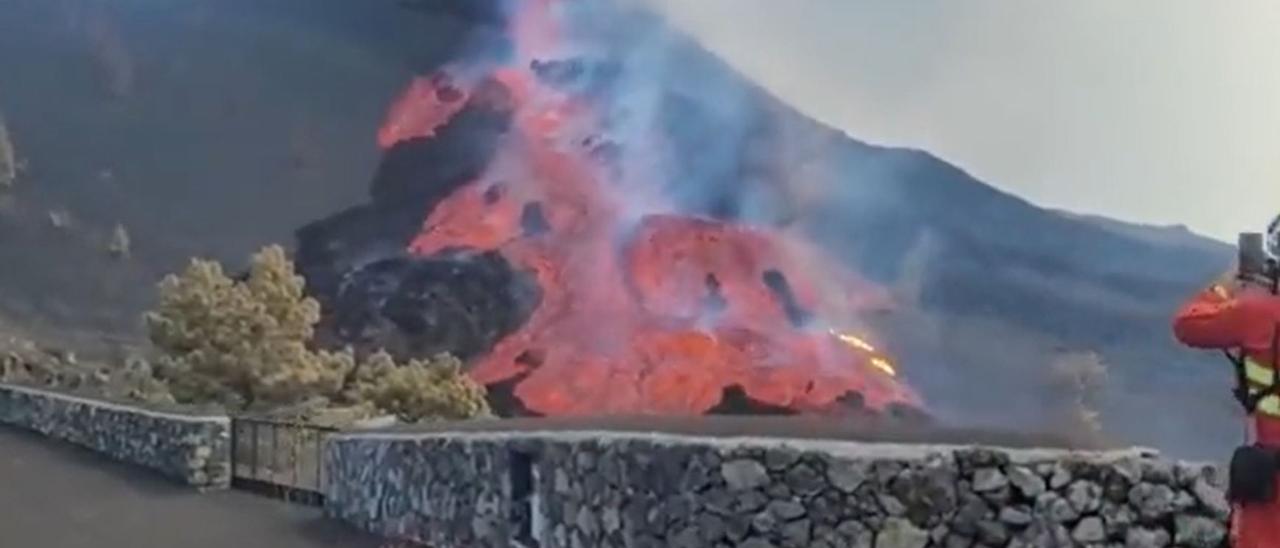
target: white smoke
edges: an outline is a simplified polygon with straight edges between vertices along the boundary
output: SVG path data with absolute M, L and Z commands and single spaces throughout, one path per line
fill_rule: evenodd
M 1279 44 L 1280 4 L 1259 0 L 1221 3 L 1192 0 L 1081 0 L 1069 2 L 946 1 L 880 2 L 865 0 L 651 0 L 672 21 L 757 81 L 808 113 L 865 140 L 932 151 L 993 184 L 1047 206 L 1160 224 L 1182 224 L 1230 242 L 1240 230 L 1258 231 L 1280 208 L 1280 164 L 1274 160 L 1280 133 L 1280 77 L 1267 53 Z

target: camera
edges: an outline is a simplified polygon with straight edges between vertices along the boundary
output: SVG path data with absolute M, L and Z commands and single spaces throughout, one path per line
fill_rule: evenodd
M 1238 277 L 1243 280 L 1259 282 L 1264 283 L 1274 291 L 1280 287 L 1280 265 L 1277 260 L 1269 255 L 1266 250 L 1266 236 L 1260 233 L 1243 233 L 1239 235 L 1238 260 Z

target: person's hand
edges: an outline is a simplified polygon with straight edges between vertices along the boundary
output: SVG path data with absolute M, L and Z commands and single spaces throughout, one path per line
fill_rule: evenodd
M 1224 272 L 1214 280 L 1210 287 L 1215 293 L 1224 299 L 1231 299 L 1247 289 L 1248 283 L 1240 278 L 1237 264 L 1233 262 L 1231 268 Z
M 1251 276 L 1243 277 L 1237 272 L 1228 271 L 1218 278 L 1211 287 L 1215 293 L 1225 299 L 1232 299 L 1247 294 L 1272 294 L 1273 280 L 1262 276 Z
M 1211 284 L 1215 286 L 1233 286 L 1238 284 L 1239 280 L 1238 265 L 1233 263 L 1231 267 L 1216 278 Z

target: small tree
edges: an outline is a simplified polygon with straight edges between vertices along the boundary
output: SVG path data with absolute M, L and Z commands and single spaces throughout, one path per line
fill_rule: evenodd
M 271 246 L 254 255 L 246 281 L 235 281 L 226 276 L 216 261 L 193 260 L 183 275 L 166 277 L 161 283 L 158 309 L 145 317 L 151 341 L 165 354 L 159 361 L 159 374 L 169 381 L 177 398 L 182 401 L 218 401 L 241 408 L 290 404 L 319 395 L 335 395 L 355 362 L 349 353 L 312 352 L 307 346 L 320 315 L 319 303 L 304 294 L 304 282 L 279 246 Z
M 427 361 L 413 360 L 400 366 L 385 352 L 374 353 L 358 367 L 352 351 L 330 352 L 309 349 L 320 314 L 319 302 L 305 295 L 305 281 L 297 274 L 281 247 L 271 245 L 254 256 L 247 277 L 239 281 L 229 278 L 215 261 L 194 260 L 183 274 L 167 276 L 161 283 L 158 309 L 145 316 L 151 341 L 163 354 L 158 361 L 157 374 L 168 382 L 176 400 L 189 403 L 216 401 L 235 408 L 277 409 L 308 406 L 316 401 L 370 406 L 408 421 L 460 419 L 489 414 L 483 388 L 464 373 L 460 361 L 446 354 Z

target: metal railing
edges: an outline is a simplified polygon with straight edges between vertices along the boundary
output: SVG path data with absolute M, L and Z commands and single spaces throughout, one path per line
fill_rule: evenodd
M 296 502 L 318 505 L 322 503 L 324 488 L 323 451 L 325 437 L 338 429 L 308 424 L 250 417 L 237 417 L 232 419 L 232 486 Z

